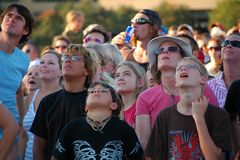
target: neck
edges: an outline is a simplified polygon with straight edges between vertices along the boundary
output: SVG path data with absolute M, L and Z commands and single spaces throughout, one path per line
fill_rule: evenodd
M 164 92 L 170 95 L 178 95 L 178 91 L 177 91 L 175 83 L 176 83 L 175 78 L 175 72 L 174 70 L 170 71 L 170 70 L 166 72 L 166 71 L 161 72 L 161 79 Z
M 109 111 L 102 110 L 102 108 L 98 107 L 97 108 L 92 110 L 88 110 L 87 115 L 88 117 L 95 121 L 99 121 L 100 122 L 111 116 L 112 116 L 112 112 L 111 110 Z
M 178 111 L 183 114 L 186 115 L 191 115 L 192 113 L 191 114 L 192 106 L 192 102 L 196 100 L 201 97 L 202 93 L 202 87 L 182 87 L 184 88 L 179 88 L 180 100 L 177 105 Z
M 136 100 L 136 98 L 135 93 L 128 93 L 124 94 L 121 94 L 121 96 L 124 106 L 124 110 L 126 110 L 131 107 Z
M 4 51 L 6 53 L 10 54 L 12 53 L 14 48 L 18 45 L 21 38 L 22 37 L 18 38 L 20 37 L 15 35 L 10 35 L 2 31 L 0 33 L 0 50 Z
M 237 63 L 224 63 L 224 76 L 223 78 L 225 83 L 227 87 L 228 88 L 229 88 L 233 81 L 239 79 L 240 79 L 240 66 L 239 62 Z
M 77 79 L 67 78 L 64 77 L 64 87 L 66 91 L 71 92 L 79 92 L 84 90 L 85 88 L 84 84 L 85 84 L 86 77 Z
M 59 80 L 57 81 L 51 81 L 53 82 L 50 81 L 46 82 L 42 81 L 41 90 L 42 93 L 46 93 L 47 94 L 52 93 L 62 88 L 61 87 L 59 84 Z

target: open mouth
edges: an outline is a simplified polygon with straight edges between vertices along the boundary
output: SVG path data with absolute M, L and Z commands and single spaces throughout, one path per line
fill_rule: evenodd
M 168 59 L 166 60 L 170 59 L 168 56 L 165 56 L 162 58 L 163 60 Z
M 189 77 L 187 73 L 181 73 L 180 76 L 180 78 L 188 78 Z
M 36 82 L 32 80 L 28 81 L 29 84 L 36 84 Z

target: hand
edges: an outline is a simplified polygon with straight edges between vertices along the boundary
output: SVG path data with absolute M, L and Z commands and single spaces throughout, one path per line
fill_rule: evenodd
M 236 155 L 235 154 L 234 160 L 240 160 L 240 149 Z
M 122 32 L 120 33 L 114 37 L 113 38 L 111 42 L 113 44 L 121 45 L 125 45 L 125 41 L 126 33 L 124 32 Z
M 193 102 L 192 103 L 192 115 L 194 119 L 194 120 L 198 120 L 204 118 L 205 113 L 207 109 L 209 99 L 207 97 L 203 96 Z

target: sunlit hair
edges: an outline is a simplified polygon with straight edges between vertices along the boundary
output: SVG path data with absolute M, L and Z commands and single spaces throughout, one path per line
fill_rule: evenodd
M 61 35 L 58 35 L 53 38 L 52 47 L 55 48 L 56 46 L 56 42 L 59 41 L 65 41 L 67 44 L 68 45 L 71 43 L 69 38 L 65 36 Z
M 44 55 L 49 54 L 51 54 L 57 57 L 58 64 L 60 69 L 62 69 L 62 66 L 61 55 L 56 52 L 53 50 L 46 50 L 42 52 L 41 55 L 41 59 Z
M 187 62 L 193 63 L 195 66 L 196 64 L 196 66 L 198 70 L 202 76 L 208 76 L 208 72 L 204 65 L 197 59 L 193 57 L 185 57 L 183 58 L 179 61 L 177 65 L 179 65 L 183 64 Z
M 123 57 L 122 57 L 121 53 L 117 47 L 116 45 L 108 43 L 104 43 L 103 45 L 106 49 L 106 53 L 109 58 L 111 59 L 114 66 L 115 69 L 120 63 L 124 61 Z
M 122 66 L 127 66 L 133 71 L 137 78 L 136 84 L 137 83 L 141 83 L 138 81 L 142 81 L 143 83 L 143 85 L 136 88 L 135 93 L 136 98 L 138 97 L 140 93 L 144 91 L 147 87 L 146 74 L 145 70 L 137 64 L 133 62 L 128 61 L 124 61 L 126 62 L 123 62 L 116 67 L 116 72 L 118 68 Z
M 92 82 L 94 76 L 95 76 L 97 64 L 94 58 L 92 58 L 92 57 L 88 50 L 80 44 L 70 44 L 67 48 L 65 52 L 66 55 L 74 55 L 83 56 L 84 60 L 84 63 L 85 67 L 89 73 L 89 74 L 86 78 L 85 85 L 84 85 L 87 89 L 89 86 Z
M 24 28 L 28 30 L 28 34 L 22 36 L 19 43 L 23 43 L 27 41 L 28 39 L 28 37 L 32 32 L 33 25 L 34 19 L 28 8 L 27 8 L 24 6 L 20 4 L 13 4 L 9 5 L 2 13 L 1 16 L 1 23 L 2 23 L 4 16 L 9 12 L 15 9 L 16 9 L 19 14 L 24 17 L 24 18 L 26 22 Z M 2 30 L 0 27 L 0 31 Z
M 71 10 L 73 11 L 69 11 L 66 15 L 65 19 L 66 23 L 66 26 L 64 32 L 69 31 L 70 30 L 70 26 L 75 19 L 79 17 L 84 17 L 83 13 L 79 11 L 75 10 Z
M 123 106 L 123 104 L 120 98 L 114 88 L 110 85 L 106 83 L 101 81 L 96 81 L 98 82 L 94 82 L 90 85 L 89 89 L 93 88 L 98 85 L 100 85 L 105 88 L 110 90 L 113 102 L 115 102 L 117 105 L 118 106 L 117 109 L 112 111 L 112 115 L 113 117 L 117 117 L 120 118 L 119 115 L 120 117 L 120 112 Z

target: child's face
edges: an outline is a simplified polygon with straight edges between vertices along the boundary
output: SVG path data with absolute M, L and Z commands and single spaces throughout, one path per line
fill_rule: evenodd
M 127 65 L 123 65 L 117 68 L 115 75 L 115 83 L 117 92 L 121 94 L 128 93 L 134 93 L 136 91 L 137 87 L 137 77 L 135 73 L 133 72 L 131 68 L 130 69 Z
M 197 65 L 190 61 L 185 61 L 177 65 L 176 70 L 176 83 L 178 87 L 181 87 L 200 86 L 200 84 L 204 84 L 204 79 L 200 72 L 200 71 Z
M 113 104 L 113 102 L 110 89 L 104 87 L 99 84 L 93 87 L 94 88 L 89 88 L 88 93 L 87 101 L 86 102 L 86 106 L 88 106 L 88 108 L 92 106 L 95 107 L 100 107 L 104 106 L 108 107 L 112 102 Z

